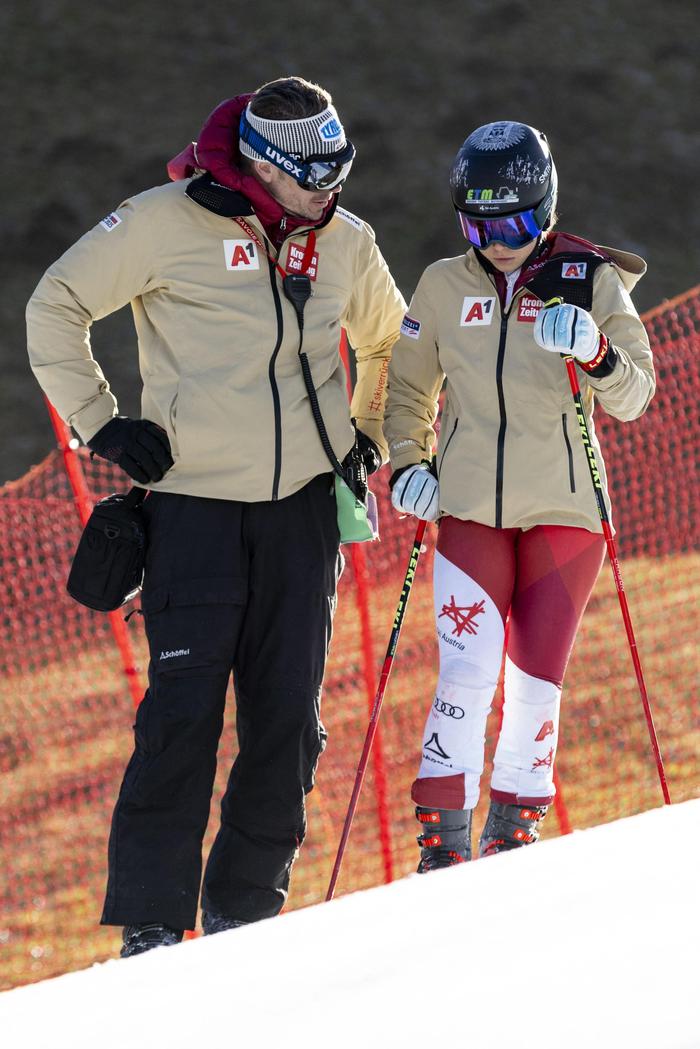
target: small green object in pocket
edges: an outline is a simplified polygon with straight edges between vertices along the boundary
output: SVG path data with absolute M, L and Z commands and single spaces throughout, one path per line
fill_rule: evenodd
M 337 513 L 337 519 L 341 543 L 365 542 L 376 539 L 378 534 L 368 516 L 368 506 L 359 499 L 345 481 L 336 472 L 334 476 Z

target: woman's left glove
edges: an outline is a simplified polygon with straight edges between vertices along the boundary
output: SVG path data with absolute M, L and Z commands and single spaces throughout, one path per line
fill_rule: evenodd
M 421 520 L 432 522 L 436 520 L 439 512 L 439 486 L 437 478 L 433 474 L 429 463 L 423 462 L 402 469 L 394 474 L 389 482 L 392 492 L 391 499 L 393 507 L 400 512 L 412 514 Z
M 586 310 L 571 304 L 563 304 L 540 309 L 534 327 L 534 340 L 541 348 L 553 352 L 570 355 L 586 365 L 592 363 L 604 348 L 601 361 L 607 351 L 608 342 L 605 336 L 601 334 L 592 317 Z

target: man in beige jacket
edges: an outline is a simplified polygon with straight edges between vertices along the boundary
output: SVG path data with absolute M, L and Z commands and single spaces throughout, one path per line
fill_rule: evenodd
M 102 923 L 124 926 L 123 957 L 177 941 L 195 925 L 201 874 L 201 842 L 206 827 L 229 676 L 235 677 L 239 750 L 223 801 L 221 825 L 205 869 L 202 905 L 205 934 L 276 915 L 285 902 L 292 863 L 305 834 L 305 803 L 326 738 L 320 718 L 320 695 L 339 571 L 339 541 L 331 466 L 313 415 L 299 360 L 302 340 L 333 455 L 345 464 L 352 452 L 372 472 L 386 456 L 382 422 L 387 365 L 405 307 L 367 224 L 337 204 L 355 155 L 327 91 L 292 76 L 222 103 L 211 115 L 196 142 L 170 163 L 172 181 L 120 204 L 48 270 L 27 307 L 31 366 L 49 399 L 95 453 L 117 463 L 150 493 L 144 504 L 149 536 L 142 605 L 150 651 L 149 686 L 137 713 L 134 750 L 114 813 L 109 850 L 109 878 Z M 141 420 L 119 417 L 116 398 L 90 350 L 89 325 L 130 302 L 137 330 L 143 387 Z M 343 326 L 356 353 L 357 381 L 350 411 L 339 344 Z M 311 293 L 301 317 L 285 293 L 285 277 L 305 273 Z

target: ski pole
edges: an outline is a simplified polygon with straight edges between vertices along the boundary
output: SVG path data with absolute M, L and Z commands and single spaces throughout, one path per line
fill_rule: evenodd
M 391 671 L 401 629 L 417 566 L 427 522 L 421 519 L 416 532 L 405 577 L 394 619 L 389 642 L 377 690 L 371 712 L 369 723 L 350 801 L 326 897 L 327 902 L 332 899 L 362 786 L 366 768 L 377 728 L 384 694 Z
M 610 522 L 603 496 L 602 485 L 586 417 L 575 365 L 575 358 L 568 354 L 562 354 L 566 367 L 575 407 L 597 506 L 629 644 L 630 650 L 656 763 L 665 805 L 671 803 L 663 762 L 654 724 L 629 610 Z M 555 298 L 544 304 L 545 308 L 562 304 L 562 298 Z

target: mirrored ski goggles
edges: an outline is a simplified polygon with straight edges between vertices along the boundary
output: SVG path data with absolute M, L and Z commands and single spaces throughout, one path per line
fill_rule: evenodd
M 513 216 L 487 219 L 473 218 L 456 208 L 463 235 L 472 245 L 483 249 L 495 242 L 501 243 L 512 249 L 521 248 L 542 234 L 542 228 L 535 217 L 536 209 L 532 209 Z
M 293 178 L 305 190 L 326 190 L 336 188 L 344 182 L 350 172 L 356 151 L 352 143 L 348 141 L 342 150 L 334 154 L 320 154 L 309 156 L 304 161 L 294 157 L 259 134 L 250 124 L 242 113 L 239 128 L 240 138 L 262 157 Z

